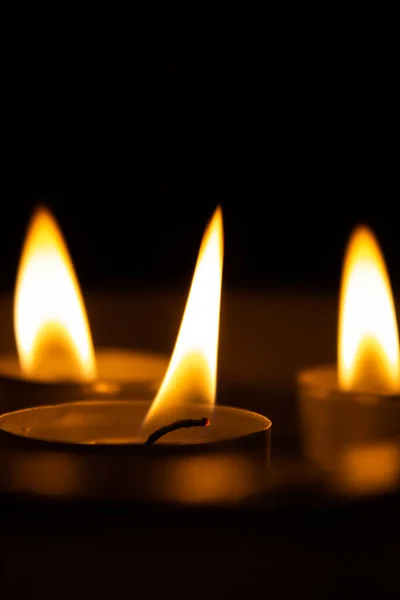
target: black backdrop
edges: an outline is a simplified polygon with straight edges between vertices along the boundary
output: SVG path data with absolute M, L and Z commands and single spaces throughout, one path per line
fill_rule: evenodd
M 3 153 L 0 216 L 0 290 L 12 290 L 25 227 L 35 204 L 45 202 L 54 212 L 64 231 L 83 288 L 164 288 L 189 284 L 203 229 L 217 202 L 223 205 L 225 224 L 225 285 L 229 287 L 278 287 L 337 290 L 343 251 L 347 236 L 358 222 L 365 222 L 375 229 L 385 253 L 395 287 L 400 286 L 400 254 L 397 250 L 397 206 L 399 190 L 395 87 L 397 76 L 392 35 L 374 19 L 346 14 L 231 14 L 219 16 L 187 10 L 173 14 L 147 14 L 109 20 L 108 14 L 40 16 L 32 23 L 28 14 L 11 24 L 3 78 Z

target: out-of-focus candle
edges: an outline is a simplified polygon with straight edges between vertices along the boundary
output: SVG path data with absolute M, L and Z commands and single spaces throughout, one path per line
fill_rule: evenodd
M 164 375 L 168 362 L 166 356 L 120 348 L 110 348 L 94 349 L 88 320 L 81 291 L 67 247 L 57 223 L 48 210 L 40 207 L 35 213 L 28 229 L 20 260 L 14 298 L 14 326 L 18 355 L 0 355 L 0 410 L 4 411 L 45 403 L 54 403 L 92 396 L 133 396 L 149 393 L 151 397 Z
M 302 429 L 305 451 L 308 456 L 330 469 L 339 464 L 343 453 L 356 444 L 392 437 L 400 433 L 400 367 L 398 334 L 395 310 L 388 273 L 382 253 L 372 232 L 365 227 L 358 227 L 351 237 L 345 257 L 341 285 L 338 339 L 338 366 L 321 366 L 304 370 L 298 376 Z

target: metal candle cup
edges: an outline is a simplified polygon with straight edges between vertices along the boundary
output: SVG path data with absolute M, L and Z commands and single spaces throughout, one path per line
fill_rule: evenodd
M 210 426 L 174 431 L 161 438 L 153 445 L 147 445 L 141 426 L 150 407 L 149 401 L 107 401 L 79 402 L 27 409 L 0 416 L 0 444 L 7 457 L 0 466 L 0 486 L 16 492 L 21 491 L 71 498 L 83 496 L 191 503 L 238 502 L 261 492 L 265 485 L 270 458 L 271 422 L 265 417 L 249 411 L 219 405 L 209 412 Z M 185 408 L 185 417 L 190 418 L 204 417 L 204 407 Z
M 96 348 L 97 376 L 93 381 L 72 382 L 68 381 L 46 381 L 31 379 L 23 375 L 16 355 L 0 355 L 0 412 L 6 412 L 39 405 L 54 404 L 94 398 L 149 398 L 153 397 L 165 373 L 168 363 L 168 359 L 165 355 L 120 348 Z
M 394 438 L 400 434 L 400 395 L 384 395 L 341 391 L 338 385 L 337 368 L 332 365 L 312 368 L 300 372 L 297 378 L 300 414 L 300 422 L 304 451 L 307 457 L 329 470 L 335 470 L 339 464 L 343 453 L 361 444 Z

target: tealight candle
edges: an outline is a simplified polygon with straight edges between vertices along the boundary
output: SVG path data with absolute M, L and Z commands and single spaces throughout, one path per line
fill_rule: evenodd
M 264 491 L 268 484 L 268 471 L 270 464 L 271 422 L 265 417 L 252 412 L 218 405 L 213 409 L 186 407 L 184 413 L 186 418 L 206 413 L 210 414 L 210 426 L 178 429 L 161 437 L 151 444 L 145 443 L 148 439 L 141 426 L 150 407 L 148 401 L 107 401 L 79 402 L 32 408 L 0 416 L 0 442 L 2 453 L 0 464 L 0 493 L 33 494 L 43 497 L 73 499 L 115 499 L 182 503 L 187 504 L 228 504 L 247 500 Z
M 351 237 L 345 257 L 341 286 L 338 341 L 338 365 L 321 366 L 304 370 L 298 375 L 299 395 L 303 438 L 306 455 L 328 469 L 334 469 L 340 462 L 342 454 L 358 444 L 392 437 L 400 434 L 400 369 L 398 337 L 395 310 L 389 278 L 382 253 L 372 232 L 365 227 L 358 227 Z
M 0 419 L 1 441 L 3 447 L 22 447 L 72 448 L 76 451 L 90 452 L 90 448 L 109 449 L 108 456 L 112 456 L 116 447 L 129 448 L 136 453 L 138 465 L 148 464 L 149 457 L 174 454 L 201 454 L 215 451 L 239 455 L 241 460 L 265 467 L 266 461 L 269 456 L 271 423 L 266 417 L 248 411 L 226 406 L 215 406 L 218 340 L 223 260 L 223 236 L 222 213 L 219 207 L 210 221 L 203 238 L 185 310 L 173 353 L 161 385 L 153 402 L 139 401 L 106 401 L 76 402 L 30 408 L 5 414 Z M 221 479 L 233 470 L 227 467 L 228 471 L 221 470 Z
M 0 411 L 6 411 L 40 404 L 55 403 L 91 397 L 136 397 L 145 394 L 153 395 L 165 373 L 168 363 L 166 356 L 120 348 L 108 348 L 94 349 L 90 329 L 80 288 L 68 250 L 56 221 L 46 209 L 40 208 L 35 212 L 28 230 L 21 256 L 16 285 L 14 303 L 14 326 L 18 355 L 0 355 Z

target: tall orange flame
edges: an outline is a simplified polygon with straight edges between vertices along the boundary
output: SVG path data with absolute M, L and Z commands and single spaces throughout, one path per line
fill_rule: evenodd
M 155 428 L 159 423 L 164 424 L 185 416 L 185 406 L 198 402 L 203 407 L 213 408 L 215 402 L 220 303 L 223 262 L 223 224 L 221 207 L 218 207 L 207 227 L 202 242 L 184 314 L 174 350 L 165 376 L 158 393 L 146 417 L 144 426 Z
M 93 379 L 96 374 L 95 356 L 87 317 L 79 285 L 68 250 L 58 226 L 50 212 L 44 208 L 39 208 L 34 214 L 27 233 L 20 261 L 16 284 L 14 303 L 14 326 L 19 359 L 23 373 L 28 377 L 36 379 L 57 379 L 76 380 Z
M 394 305 L 389 278 L 384 259 L 376 239 L 371 231 L 363 226 L 356 229 L 352 235 L 347 248 L 342 276 L 340 303 L 338 349 L 338 377 L 340 387 L 344 390 L 351 390 L 369 393 L 398 393 L 400 386 L 400 370 L 398 332 Z

